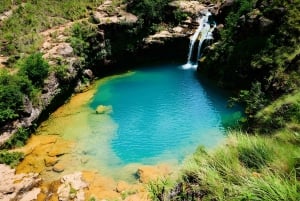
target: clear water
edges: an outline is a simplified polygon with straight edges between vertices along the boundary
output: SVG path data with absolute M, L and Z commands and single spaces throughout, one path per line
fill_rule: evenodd
M 226 107 L 228 96 L 206 81 L 197 79 L 195 69 L 184 70 L 179 64 L 167 64 L 165 65 L 158 65 L 146 66 L 135 71 L 130 75 L 113 78 L 106 81 L 100 84 L 90 104 L 91 109 L 96 109 L 98 105 L 111 105 L 114 111 L 108 115 L 90 115 L 89 124 L 90 130 L 99 136 L 91 138 L 86 143 L 93 151 L 94 155 L 101 155 L 101 161 L 105 160 L 121 165 L 126 165 L 132 163 L 154 164 L 164 161 L 173 161 L 180 162 L 188 155 L 193 153 L 198 145 L 203 145 L 207 147 L 212 147 L 216 145 L 225 138 L 224 126 L 234 123 L 240 116 L 239 109 L 230 109 Z M 110 129 L 109 133 L 113 132 L 112 137 L 107 138 L 103 137 L 104 133 L 99 132 L 107 126 L 104 120 L 100 122 L 97 118 L 108 118 L 104 116 L 108 116 L 115 125 L 114 129 Z M 104 150 L 103 145 L 105 144 L 107 152 L 99 151 L 95 149 Z M 101 138 L 105 138 L 107 143 L 99 142 Z

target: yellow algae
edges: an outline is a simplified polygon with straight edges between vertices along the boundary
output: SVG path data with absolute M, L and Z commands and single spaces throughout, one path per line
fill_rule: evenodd
M 130 164 L 121 167 L 119 159 L 111 149 L 109 142 L 114 136 L 118 126 L 109 115 L 105 114 L 101 115 L 97 115 L 95 110 L 91 109 L 88 104 L 92 99 L 97 87 L 102 84 L 111 79 L 130 75 L 132 73 L 128 73 L 124 75 L 113 76 L 103 79 L 92 85 L 88 91 L 72 96 L 69 101 L 50 115 L 49 119 L 41 124 L 35 133 L 24 147 L 18 150 L 23 152 L 27 155 L 17 168 L 17 172 L 36 172 L 40 173 L 43 180 L 44 189 L 42 194 L 39 196 L 39 200 L 43 200 L 47 195 L 50 200 L 57 200 L 57 195 L 55 195 L 55 183 L 64 175 L 78 171 L 83 171 L 84 180 L 89 184 L 89 188 L 85 191 L 87 199 L 91 197 L 95 197 L 100 199 L 135 200 L 148 200 L 147 190 L 145 184 L 141 182 L 147 182 L 151 179 L 155 179 L 162 176 L 168 175 L 172 172 L 170 167 L 163 165 L 152 167 L 139 164 Z M 140 170 L 140 183 L 133 175 Z M 50 193 L 54 195 L 49 197 Z M 114 180 L 118 177 L 118 181 Z
M 85 194 L 86 198 L 89 198 L 94 197 L 100 200 L 102 199 L 115 200 L 121 200 L 125 197 L 128 198 L 125 200 L 148 200 L 147 197 L 148 197 L 145 185 L 141 183 L 134 184 L 130 184 L 124 181 L 117 182 L 111 178 L 101 175 L 97 172 L 88 171 L 84 171 L 83 174 L 84 181 L 88 183 L 88 187 L 89 188 L 85 189 Z M 128 199 L 130 197 L 135 198 L 133 199 Z

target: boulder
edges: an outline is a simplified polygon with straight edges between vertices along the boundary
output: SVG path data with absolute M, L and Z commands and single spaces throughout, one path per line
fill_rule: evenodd
M 44 160 L 45 166 L 47 167 L 54 166 L 58 161 L 57 157 L 46 157 Z
M 61 164 L 57 164 L 53 166 L 52 170 L 55 172 L 60 173 L 64 171 L 64 166 Z
M 82 174 L 81 172 L 77 172 L 72 174 L 63 176 L 61 180 L 61 184 L 58 188 L 58 189 L 57 193 L 60 201 L 67 201 L 72 200 L 79 201 L 83 201 L 85 200 L 84 189 L 88 187 L 88 184 L 82 180 Z
M 262 15 L 259 19 L 259 27 L 260 33 L 264 34 L 265 33 L 269 32 L 271 29 L 274 23 L 273 21 L 263 16 Z
M 108 114 L 112 112 L 112 106 L 99 105 L 96 109 L 96 114 Z
M 90 79 L 93 79 L 94 77 L 92 70 L 88 69 L 86 69 L 83 71 L 83 75 Z
M 9 166 L 0 163 L 0 200 L 6 201 L 12 200 L 27 201 L 31 201 L 36 200 L 39 193 L 40 193 L 40 189 L 38 186 L 40 185 L 41 179 L 40 179 L 38 174 L 34 173 L 22 174 L 15 174 L 15 170 L 10 168 Z
M 68 56 L 72 56 L 73 52 L 73 49 L 70 44 L 66 43 L 61 43 L 57 48 L 57 50 L 58 54 L 64 57 Z

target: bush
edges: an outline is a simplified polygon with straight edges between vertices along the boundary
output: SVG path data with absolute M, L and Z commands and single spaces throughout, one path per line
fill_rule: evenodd
M 71 46 L 73 47 L 75 54 L 83 58 L 85 65 L 89 66 L 93 66 L 96 65 L 108 55 L 110 54 L 110 48 L 109 44 L 106 43 L 105 48 L 101 46 L 104 42 L 102 37 L 101 35 L 97 30 L 97 26 L 90 24 L 86 22 L 80 22 L 82 23 L 77 23 L 73 25 L 71 30 L 72 34 L 70 40 Z
M 22 113 L 23 109 L 23 100 L 24 94 L 28 95 L 32 92 L 32 87 L 30 81 L 24 77 L 19 77 L 15 75 L 11 75 L 7 73 L 9 72 L 4 71 L 0 71 L 0 125 L 2 125 L 8 121 L 12 120 L 18 117 Z
M 29 129 L 19 128 L 17 132 L 4 143 L 1 147 L 1 148 L 8 149 L 12 149 L 18 147 L 24 146 L 28 139 L 29 139 L 30 135 Z
M 0 163 L 8 165 L 12 167 L 16 167 L 20 161 L 24 158 L 24 154 L 20 152 L 12 152 L 4 151 L 0 151 Z
M 28 76 L 29 80 L 31 80 L 32 84 L 37 87 L 42 87 L 44 82 L 44 80 L 47 76 L 49 71 L 49 65 L 47 61 L 42 58 L 42 54 L 40 53 L 34 53 L 25 59 L 21 65 L 21 69 L 20 70 L 22 75 Z
M 158 23 L 164 20 L 165 16 L 165 9 L 168 4 L 171 1 L 169 0 L 132 0 L 128 6 L 129 10 L 140 17 L 141 18 L 142 18 L 146 26 L 148 26 L 152 24 L 153 23 Z
M 266 144 L 260 142 L 252 141 L 250 143 L 244 144 L 239 145 L 237 149 L 238 149 L 238 158 L 243 164 L 245 166 L 248 168 L 258 169 L 266 165 L 271 160 L 273 153 Z

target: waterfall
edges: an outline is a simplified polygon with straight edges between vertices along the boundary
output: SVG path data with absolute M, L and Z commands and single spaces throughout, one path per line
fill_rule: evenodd
M 188 54 L 187 63 L 182 66 L 183 69 L 188 69 L 192 68 L 196 69 L 197 67 L 197 62 L 201 55 L 201 48 L 204 41 L 208 39 L 213 39 L 212 32 L 216 25 L 215 24 L 212 28 L 208 20 L 208 19 L 211 14 L 210 12 L 207 12 L 205 15 L 200 18 L 196 19 L 199 24 L 198 28 L 190 39 L 189 50 Z M 197 52 L 197 58 L 196 62 L 193 62 L 192 59 L 193 51 L 195 47 L 195 43 L 198 39 L 199 40 Z

